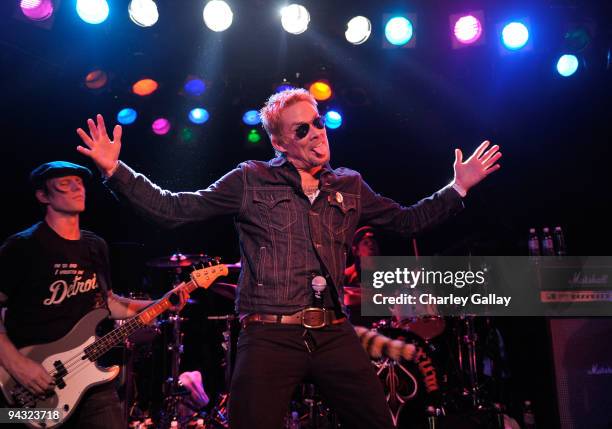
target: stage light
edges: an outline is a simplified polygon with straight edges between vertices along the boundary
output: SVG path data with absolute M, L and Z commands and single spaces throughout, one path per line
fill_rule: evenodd
M 134 109 L 130 108 L 123 108 L 118 112 L 117 116 L 117 120 L 120 124 L 125 125 L 129 125 L 135 122 L 137 118 L 137 113 Z
M 142 27 L 150 27 L 157 23 L 159 15 L 156 3 L 152 0 L 131 0 L 128 7 L 129 18 L 136 24 Z
M 168 119 L 164 118 L 157 118 L 152 124 L 152 130 L 155 134 L 160 135 L 164 135 L 168 133 L 171 127 L 171 125 Z
M 184 89 L 187 94 L 193 96 L 198 96 L 202 95 L 205 91 L 206 87 L 205 83 L 202 79 L 196 78 L 191 78 L 184 84 Z
M 576 56 L 571 54 L 565 54 L 560 57 L 557 63 L 556 67 L 559 74 L 564 77 L 568 77 L 572 75 L 578 70 L 579 62 Z
M 94 70 L 89 72 L 85 78 L 85 84 L 87 88 L 92 89 L 99 89 L 105 86 L 108 80 L 107 74 L 101 70 Z
M 194 136 L 194 134 L 193 130 L 187 127 L 185 127 L 180 131 L 180 135 L 181 139 L 184 143 L 189 143 L 193 140 Z
M 508 49 L 513 51 L 518 50 L 524 47 L 527 43 L 529 39 L 529 31 L 526 25 L 521 22 L 516 21 L 508 24 L 503 27 L 502 32 L 502 42 L 504 46 Z
M 281 23 L 283 28 L 289 33 L 297 35 L 306 31 L 310 20 L 310 14 L 304 6 L 296 4 L 292 4 L 281 9 Z
M 331 110 L 325 114 L 325 123 L 326 127 L 332 129 L 336 129 L 340 127 L 342 123 L 342 117 L 337 111 Z
M 109 6 L 106 0 L 77 0 L 76 5 L 76 11 L 80 18 L 85 22 L 91 24 L 99 24 L 105 21 L 109 14 Z
M 388 21 L 385 26 L 385 36 L 388 42 L 396 46 L 401 46 L 407 44 L 412 39 L 414 32 L 413 24 L 410 20 L 402 16 L 395 16 Z
M 217 0 L 211 0 L 205 5 L 203 12 L 203 17 L 205 25 L 211 30 L 217 32 L 221 32 L 227 30 L 231 25 L 233 21 L 233 13 L 229 5 L 225 1 Z
M 332 94 L 332 90 L 330 85 L 326 82 L 322 81 L 316 81 L 309 86 L 309 91 L 316 100 L 321 101 L 325 101 L 331 98 Z
M 155 80 L 149 78 L 140 80 L 133 85 L 132 88 L 133 93 L 140 96 L 146 96 L 151 94 L 157 90 L 159 85 Z
M 259 124 L 261 121 L 259 113 L 257 110 L 249 110 L 243 115 L 242 119 L 245 124 L 253 126 Z
M 356 16 L 350 20 L 347 24 L 347 29 L 345 33 L 346 40 L 355 45 L 363 44 L 369 37 L 371 33 L 371 23 L 369 19 L 363 16 Z
M 195 124 L 202 124 L 208 121 L 208 120 L 210 116 L 207 110 L 206 110 L 202 108 L 195 108 L 190 111 L 188 116 L 190 121 Z
M 261 141 L 262 137 L 260 132 L 256 129 L 251 129 L 247 135 L 247 139 L 250 143 L 255 144 L 259 143 Z
M 288 90 L 296 88 L 294 86 L 285 81 L 283 83 L 276 87 L 275 92 L 276 93 Z
M 20 0 L 20 7 L 23 14 L 29 19 L 35 21 L 43 21 L 49 18 L 52 14 L 54 10 L 53 8 L 53 4 L 51 0 Z
M 472 15 L 466 15 L 461 17 L 455 22 L 453 30 L 454 35 L 459 42 L 463 44 L 471 44 L 477 41 L 481 37 L 482 33 L 482 25 L 479 19 Z

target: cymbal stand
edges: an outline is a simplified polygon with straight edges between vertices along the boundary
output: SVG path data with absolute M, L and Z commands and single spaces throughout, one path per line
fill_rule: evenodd
M 209 320 L 219 320 L 224 321 L 224 331 L 222 332 L 223 340 L 221 345 L 224 352 L 224 356 L 221 364 L 225 371 L 225 383 L 228 390 L 231 382 L 232 366 L 232 355 L 233 353 L 231 337 L 232 333 L 232 321 L 236 319 L 236 315 L 230 314 L 229 315 L 211 316 L 206 317 Z
M 171 324 L 173 339 L 171 343 L 167 345 L 167 350 L 170 351 L 171 367 L 170 377 L 167 378 L 164 383 L 164 392 L 163 413 L 161 421 L 163 427 L 167 428 L 172 427 L 179 427 L 183 425 L 180 421 L 179 406 L 181 399 L 190 393 L 179 383 L 179 375 L 180 359 L 183 352 L 182 337 L 180 328 L 181 322 L 185 320 L 176 313 L 168 317 L 167 323 Z
M 467 374 L 467 386 L 464 385 L 463 395 L 471 398 L 472 405 L 476 410 L 482 403 L 480 384 L 478 375 L 477 354 L 476 347 L 478 339 L 478 335 L 475 328 L 475 316 L 462 316 L 460 320 L 462 325 L 461 328 L 460 338 L 458 342 L 459 348 L 458 352 L 459 362 L 459 367 L 463 374 Z

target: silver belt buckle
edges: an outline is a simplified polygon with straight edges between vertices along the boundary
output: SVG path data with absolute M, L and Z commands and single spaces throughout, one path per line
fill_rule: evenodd
M 310 307 L 302 310 L 301 321 L 303 327 L 310 329 L 318 329 L 322 328 L 326 326 L 325 315 L 325 310 L 321 308 L 314 307 Z

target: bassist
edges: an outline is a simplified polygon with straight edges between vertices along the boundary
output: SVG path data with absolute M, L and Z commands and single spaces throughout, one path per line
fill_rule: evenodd
M 18 349 L 29 345 L 46 343 L 57 340 L 67 334 L 79 320 L 95 308 L 106 307 L 114 318 L 122 319 L 135 315 L 151 302 L 125 299 L 112 293 L 107 245 L 104 240 L 91 232 L 80 229 L 79 218 L 85 207 L 85 183 L 91 176 L 90 170 L 80 165 L 62 161 L 55 161 L 41 165 L 32 171 L 30 178 L 38 202 L 44 206 L 45 213 L 44 220 L 8 238 L 0 249 L 0 266 L 4 277 L 0 284 L 0 302 L 7 307 L 4 325 L 0 320 L 0 363 L 17 382 L 36 395 L 41 395 L 54 388 L 54 381 L 41 364 L 21 354 Z M 111 382 L 89 389 L 64 427 L 113 428 L 125 428 L 117 394 Z

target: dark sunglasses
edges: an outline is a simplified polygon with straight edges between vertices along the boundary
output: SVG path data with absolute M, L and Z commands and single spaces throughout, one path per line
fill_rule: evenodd
M 302 139 L 308 135 L 310 128 L 310 123 L 300 123 L 295 130 L 295 135 L 297 139 Z M 317 117 L 312 120 L 312 125 L 319 130 L 324 128 L 325 124 L 325 119 L 322 115 Z

